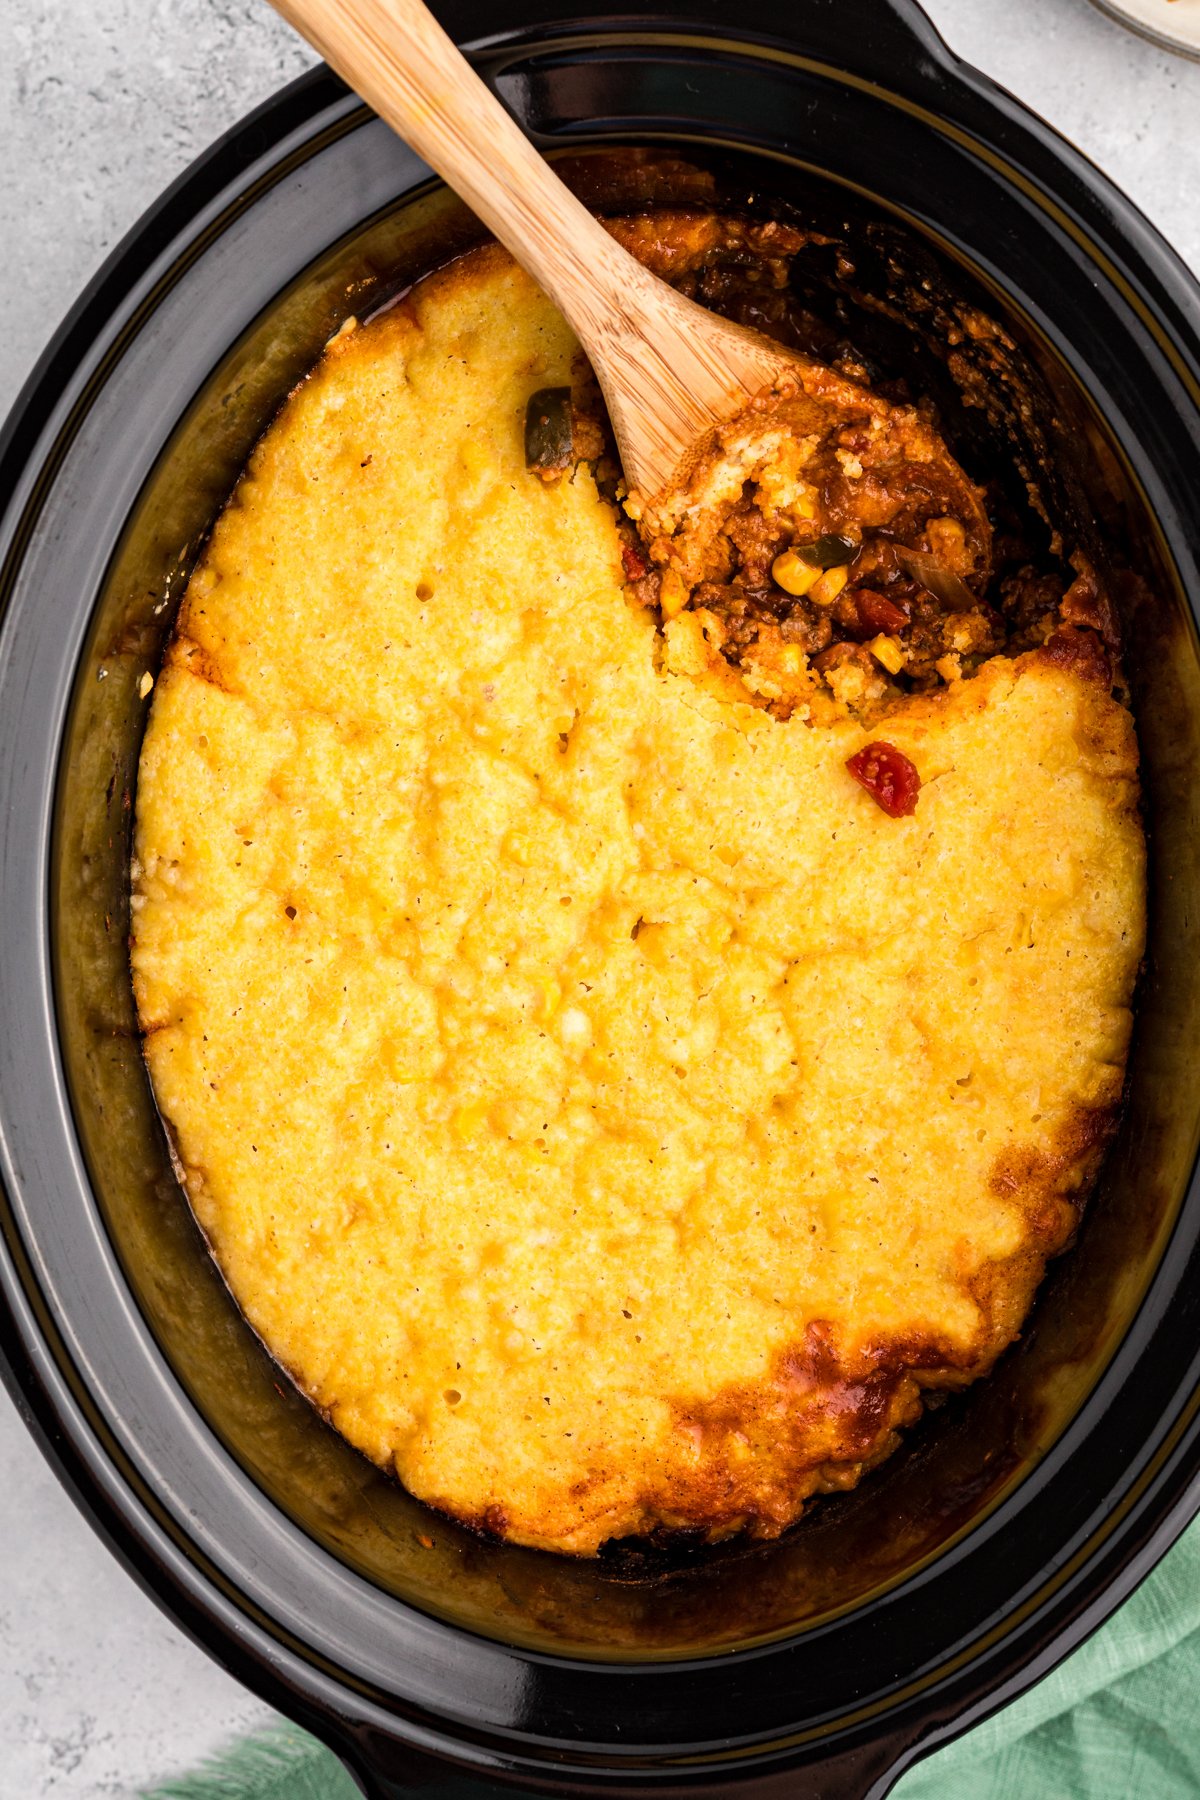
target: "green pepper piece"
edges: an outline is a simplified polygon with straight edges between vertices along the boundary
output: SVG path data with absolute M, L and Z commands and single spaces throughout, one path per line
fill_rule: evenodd
M 563 473 L 573 461 L 573 420 L 570 387 L 538 389 L 530 398 L 527 405 L 525 423 L 525 451 L 527 468 L 544 476 Z
M 857 554 L 860 546 L 851 539 L 835 534 L 825 534 L 810 544 L 793 546 L 795 555 L 811 567 L 816 567 L 823 570 L 848 564 Z

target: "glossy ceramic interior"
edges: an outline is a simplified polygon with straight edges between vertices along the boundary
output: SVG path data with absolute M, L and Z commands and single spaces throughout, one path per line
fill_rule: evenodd
M 604 207 L 712 202 L 816 225 L 850 255 L 850 278 L 830 250 L 804 256 L 798 277 L 810 306 L 889 374 L 937 397 L 952 442 L 972 472 L 1028 467 L 1084 541 L 1120 571 L 1153 845 L 1152 930 L 1125 1119 L 1074 1253 L 1051 1272 L 1026 1335 L 987 1383 L 938 1410 L 856 1493 L 825 1502 L 782 1543 L 666 1565 L 624 1549 L 595 1565 L 490 1545 L 433 1516 L 346 1447 L 290 1388 L 233 1308 L 177 1189 L 140 1060 L 127 971 L 127 861 L 145 670 L 154 670 L 189 563 L 256 437 L 345 316 L 366 313 L 478 236 L 478 227 L 396 140 L 321 73 L 290 90 L 236 135 L 142 227 L 52 354 L 10 428 L 0 671 L 4 1045 L 0 1049 L 8 1235 L 6 1352 L 17 1384 L 92 1514 L 174 1613 L 273 1699 L 323 1732 L 378 1787 L 450 1766 L 540 1789 L 646 1791 L 772 1783 L 806 1762 L 829 1793 L 880 1791 L 912 1753 L 1025 1682 L 1109 1609 L 1187 1517 L 1195 1498 L 1200 1206 L 1190 1190 L 1200 1113 L 1200 867 L 1195 771 L 1200 744 L 1196 547 L 1188 473 L 1200 451 L 1195 288 L 1132 210 L 1010 103 L 953 64 L 911 5 L 871 4 L 862 42 L 846 51 L 821 0 L 808 0 L 788 42 L 770 6 L 735 31 L 706 6 L 681 19 L 565 21 L 531 2 L 500 32 L 481 8 L 446 9 L 464 37 L 490 32 L 483 69 L 584 195 Z M 951 342 L 956 305 L 1001 321 L 1009 338 Z

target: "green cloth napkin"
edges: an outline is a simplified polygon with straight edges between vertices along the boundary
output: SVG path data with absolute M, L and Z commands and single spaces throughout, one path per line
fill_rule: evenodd
M 915 1767 L 896 1787 L 895 1800 L 1194 1800 L 1200 1793 L 1200 1519 L 1112 1619 L 1041 1684 L 993 1718 Z M 143 1793 L 142 1800 L 360 1800 L 357 1788 L 329 1751 L 298 1727 L 284 1724 L 235 1745 L 202 1769 Z

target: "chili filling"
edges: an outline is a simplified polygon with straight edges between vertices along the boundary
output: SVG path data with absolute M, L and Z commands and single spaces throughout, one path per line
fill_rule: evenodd
M 1013 518 L 992 530 L 998 497 L 978 487 L 956 462 L 938 431 L 931 405 L 911 402 L 900 383 L 867 385 L 867 369 L 848 344 L 832 342 L 803 307 L 789 278 L 792 259 L 810 240 L 799 228 L 703 214 L 659 214 L 609 222 L 614 235 L 673 286 L 729 318 L 760 329 L 801 352 L 803 379 L 796 392 L 740 419 L 724 431 L 684 491 L 651 502 L 625 494 L 598 392 L 585 378 L 558 417 L 573 420 L 573 452 L 560 429 L 553 459 L 531 457 L 544 477 L 592 460 L 602 489 L 621 501 L 622 561 L 631 599 L 659 611 L 664 626 L 681 619 L 708 654 L 738 672 L 749 696 L 782 719 L 797 711 L 817 724 L 847 713 L 868 723 L 906 693 L 928 691 L 969 676 L 988 658 L 1042 645 L 1065 623 L 1115 641 L 1113 616 L 1090 565 L 1076 556 L 1072 576 L 1037 565 Z

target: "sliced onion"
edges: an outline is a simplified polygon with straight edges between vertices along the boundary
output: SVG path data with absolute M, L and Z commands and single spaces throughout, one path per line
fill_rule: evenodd
M 961 578 L 948 570 L 932 553 L 901 548 L 897 548 L 897 558 L 911 578 L 917 581 L 949 609 L 956 612 L 972 610 L 980 604 L 979 599 Z

